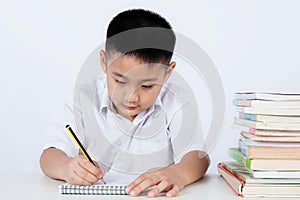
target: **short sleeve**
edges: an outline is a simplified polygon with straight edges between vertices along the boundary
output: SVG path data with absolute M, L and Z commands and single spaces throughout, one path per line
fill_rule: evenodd
M 45 150 L 45 149 L 53 147 L 61 150 L 71 157 L 74 157 L 78 155 L 78 149 L 76 145 L 70 136 L 65 128 L 68 123 L 77 134 L 77 129 L 76 124 L 74 118 L 73 105 L 71 97 L 64 102 L 63 109 L 63 116 L 58 117 L 52 128 L 50 137 L 48 138 L 48 142 L 44 145 L 43 149 Z
M 199 115 L 197 102 L 195 96 L 191 92 L 187 91 L 183 91 L 181 87 L 175 86 L 171 86 L 172 94 L 167 99 L 165 96 L 164 102 L 168 102 L 164 104 L 168 118 L 168 132 L 173 152 L 174 162 L 177 163 L 181 160 L 184 155 L 191 151 L 197 150 L 201 150 L 203 145 L 203 134 L 201 126 L 200 115 Z

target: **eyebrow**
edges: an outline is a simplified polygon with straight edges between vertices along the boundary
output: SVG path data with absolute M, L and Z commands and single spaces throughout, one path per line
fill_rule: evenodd
M 121 78 L 127 79 L 127 80 L 129 79 L 125 76 L 117 72 L 111 72 L 116 76 L 117 76 Z
M 153 78 L 147 78 L 139 81 L 142 82 L 140 83 L 147 82 L 156 81 L 158 79 L 155 77 Z M 116 76 L 117 76 L 121 78 L 123 78 L 127 80 L 129 80 L 129 78 L 117 72 L 111 72 Z

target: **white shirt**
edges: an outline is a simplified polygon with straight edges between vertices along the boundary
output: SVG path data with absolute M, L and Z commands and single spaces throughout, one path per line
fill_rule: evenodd
M 179 162 L 182 157 L 188 152 L 194 150 L 201 150 L 202 140 L 202 134 L 199 121 L 196 102 L 194 97 L 189 91 L 183 91 L 182 87 L 170 82 L 166 83 L 162 88 L 154 104 L 148 109 L 138 114 L 132 122 L 116 113 L 108 94 L 105 77 L 101 77 L 98 81 L 91 84 L 87 84 L 80 88 L 79 92 L 75 94 L 74 102 L 69 102 L 65 104 L 65 113 L 64 120 L 50 142 L 45 145 L 44 149 L 51 147 L 57 148 L 63 151 L 69 156 L 75 157 L 79 152 L 77 147 L 68 134 L 64 127 L 69 123 L 74 130 L 77 136 L 92 158 L 98 162 L 100 167 L 111 173 L 132 174 L 136 175 L 155 167 L 164 167 Z M 188 124 L 192 121 L 196 122 L 193 124 Z

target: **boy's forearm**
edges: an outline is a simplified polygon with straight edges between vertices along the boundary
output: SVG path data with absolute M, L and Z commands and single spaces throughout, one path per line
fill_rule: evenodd
M 55 179 L 64 180 L 64 171 L 63 173 L 64 166 L 67 161 L 71 159 L 71 158 L 67 156 L 64 152 L 58 149 L 54 148 L 45 149 L 40 158 L 40 165 L 43 172 L 48 176 Z
M 178 172 L 185 184 L 184 183 L 185 186 L 190 184 L 200 179 L 206 172 L 209 166 L 210 162 L 208 154 L 202 151 L 191 151 L 184 156 L 180 162 L 174 166 Z

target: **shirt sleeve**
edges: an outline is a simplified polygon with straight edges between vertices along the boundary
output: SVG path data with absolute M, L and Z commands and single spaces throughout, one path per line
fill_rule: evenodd
M 174 162 L 177 163 L 181 160 L 184 155 L 191 151 L 198 150 L 203 150 L 203 134 L 201 126 L 200 115 L 199 115 L 197 102 L 193 95 L 185 93 L 181 93 L 180 95 L 185 96 L 180 99 L 180 101 L 176 101 L 170 99 L 168 104 L 169 108 L 172 112 L 169 112 L 169 121 L 168 130 L 172 148 L 173 152 Z
M 77 129 L 76 124 L 74 118 L 73 105 L 71 97 L 64 102 L 63 109 L 63 115 L 62 117 L 58 117 L 57 121 L 55 122 L 51 131 L 51 134 L 49 139 L 48 137 L 48 142 L 44 145 L 43 150 L 53 147 L 61 150 L 71 157 L 74 157 L 78 155 L 79 151 L 75 143 L 65 128 L 68 123 L 71 126 L 75 133 Z M 77 137 L 81 137 L 79 136 L 77 135 Z

